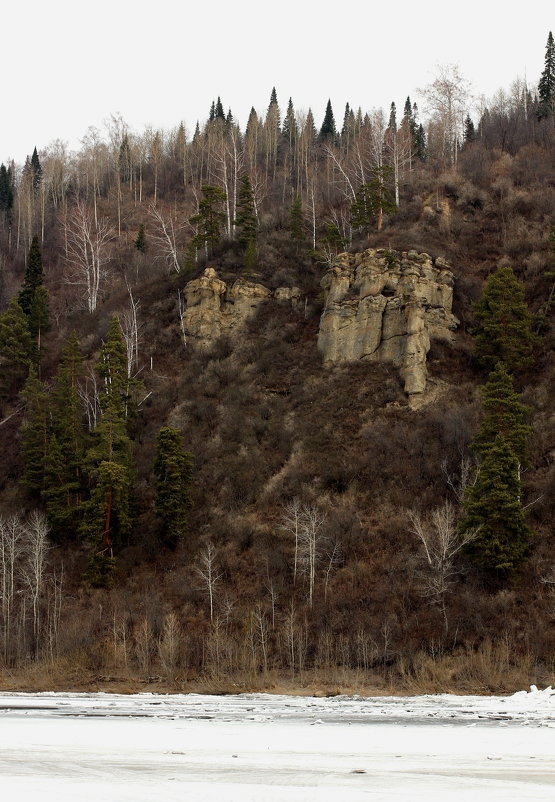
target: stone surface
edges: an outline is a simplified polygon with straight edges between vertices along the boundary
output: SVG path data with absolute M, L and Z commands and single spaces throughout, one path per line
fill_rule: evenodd
M 451 310 L 454 281 L 454 276 L 447 262 L 443 258 L 432 259 L 428 254 L 411 251 L 402 253 L 369 249 L 359 254 L 339 254 L 334 266 L 328 270 L 321 282 L 325 296 L 325 306 L 320 323 L 318 347 L 327 363 L 362 360 L 391 362 L 398 367 L 405 384 L 405 391 L 411 396 L 424 393 L 427 379 L 426 357 L 432 338 L 450 342 L 458 322 Z
M 273 298 L 278 301 L 288 303 L 295 306 L 300 302 L 301 290 L 295 287 L 280 287 L 273 292 L 261 284 L 240 277 L 230 286 L 220 279 L 213 268 L 207 267 L 200 278 L 188 282 L 183 291 L 186 303 L 183 315 L 183 324 L 186 335 L 201 346 L 206 346 L 222 335 L 234 333 L 250 317 L 254 314 L 261 303 Z

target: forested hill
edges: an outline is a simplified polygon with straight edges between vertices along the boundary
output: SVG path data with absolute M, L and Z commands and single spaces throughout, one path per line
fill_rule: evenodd
M 218 97 L 192 136 L 183 128 L 131 132 L 121 118 L 112 118 L 105 132 L 90 129 L 79 152 L 69 153 L 60 141 L 32 151 L 25 163 L 0 165 L 1 314 L 0 319 L 0 656 L 5 685 L 107 687 L 157 677 L 173 688 L 201 679 L 214 688 L 268 686 L 286 682 L 336 687 L 504 690 L 551 679 L 553 657 L 555 465 L 553 314 L 555 303 L 555 48 L 549 34 L 544 71 L 536 87 L 517 80 L 474 113 L 458 69 L 444 67 L 426 90 L 426 114 L 409 99 L 385 111 L 347 107 L 338 119 L 329 102 L 319 130 L 311 111 L 300 113 L 272 91 L 266 113 L 252 111 L 244 131 Z

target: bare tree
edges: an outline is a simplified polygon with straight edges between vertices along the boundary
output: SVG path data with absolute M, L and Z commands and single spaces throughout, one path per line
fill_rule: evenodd
M 439 66 L 434 80 L 420 92 L 425 99 L 428 112 L 432 114 L 440 139 L 439 151 L 441 156 L 449 159 L 450 163 L 456 165 L 459 151 L 461 145 L 464 119 L 470 100 L 469 83 L 461 74 L 457 65 L 449 64 Z
M 16 573 L 20 556 L 24 531 L 20 518 L 16 516 L 12 516 L 6 519 L 0 517 L 0 587 L 2 618 L 2 630 L 3 658 L 5 662 L 8 660 L 12 628 L 13 611 L 16 594 Z
M 43 590 L 46 556 L 49 548 L 48 535 L 49 528 L 45 516 L 37 511 L 32 511 L 24 527 L 24 534 L 23 538 L 25 559 L 23 570 L 24 584 L 27 588 L 30 598 L 33 617 L 33 641 L 35 657 L 38 657 L 40 642 L 40 601 Z
M 455 557 L 463 548 L 477 536 L 477 530 L 472 530 L 462 533 L 458 530 L 454 505 L 446 501 L 441 507 L 436 508 L 426 517 L 412 510 L 407 513 L 410 524 L 410 530 L 421 543 L 428 569 L 424 583 L 424 594 L 440 607 L 444 622 L 445 633 L 448 633 L 448 621 L 446 605 L 446 595 L 454 582 L 454 578 L 459 572 L 455 565 Z
M 174 271 L 179 272 L 181 268 L 178 256 L 178 235 L 185 225 L 179 222 L 175 213 L 163 214 L 153 203 L 148 207 L 148 212 L 155 225 L 154 231 L 150 235 L 150 240 L 159 248 L 160 254 L 157 258 L 163 259 L 166 263 L 168 267 L 168 272 Z
M 215 569 L 217 552 L 212 543 L 208 543 L 204 550 L 200 553 L 200 566 L 196 567 L 197 572 L 203 580 L 205 584 L 209 599 L 210 615 L 210 620 L 213 621 L 214 615 L 214 597 L 215 589 L 222 576 L 222 573 L 217 574 Z
M 322 557 L 322 552 L 325 539 L 323 533 L 323 529 L 327 519 L 325 514 L 316 506 L 303 505 L 301 513 L 301 525 L 299 537 L 299 547 L 300 561 L 304 572 L 308 578 L 308 594 L 309 606 L 312 608 L 315 585 L 316 569 Z
M 112 259 L 108 249 L 108 244 L 115 234 L 106 219 L 95 223 L 94 217 L 82 202 L 78 201 L 72 214 L 64 223 L 67 247 L 66 260 L 70 269 L 66 279 L 67 283 L 82 287 L 88 310 L 91 314 L 96 310 L 101 287 L 108 274 L 107 264 Z
M 175 669 L 178 663 L 180 643 L 182 636 L 181 627 L 175 612 L 171 612 L 164 617 L 161 637 L 158 642 L 158 650 L 160 658 L 164 671 L 171 674 Z
M 139 339 L 138 313 L 140 306 L 140 300 L 135 300 L 132 293 L 130 286 L 127 286 L 130 301 L 129 306 L 120 317 L 120 325 L 126 346 L 127 364 L 127 372 L 128 378 L 132 378 L 138 367 Z
M 302 506 L 298 497 L 295 498 L 286 504 L 282 514 L 280 526 L 282 530 L 293 536 L 294 540 L 293 582 L 295 583 L 297 575 L 299 559 L 299 546 L 301 526 L 301 516 Z

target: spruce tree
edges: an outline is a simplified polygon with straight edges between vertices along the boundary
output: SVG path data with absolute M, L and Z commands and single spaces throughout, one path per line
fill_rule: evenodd
M 196 248 L 205 247 L 207 255 L 211 253 L 221 240 L 221 231 L 225 221 L 225 214 L 222 209 L 223 204 L 226 200 L 226 194 L 220 187 L 209 185 L 203 185 L 201 189 L 203 196 L 199 203 L 198 213 L 189 218 L 189 222 L 197 228 L 197 233 L 192 239 Z
M 330 98 L 328 100 L 325 113 L 319 136 L 320 141 L 331 140 L 335 140 L 337 132 L 336 131 L 336 126 Z
M 359 186 L 356 192 L 356 197 L 351 206 L 351 226 L 367 234 L 375 224 L 377 231 L 381 230 L 383 215 L 396 211 L 396 206 L 393 194 L 390 187 L 392 176 L 391 168 L 385 166 L 372 169 L 372 179 L 368 182 Z
M 237 228 L 237 238 L 240 244 L 247 248 L 250 243 L 256 240 L 258 226 L 255 209 L 254 197 L 249 176 L 245 175 L 241 178 L 238 196 L 236 218 L 234 222 Z
M 29 330 L 28 321 L 15 295 L 6 312 L 0 316 L 0 397 L 4 399 L 10 398 L 21 389 L 28 375 L 34 352 L 34 345 Z
M 141 253 L 145 253 L 147 247 L 146 242 L 146 238 L 144 225 L 142 222 L 139 227 L 138 233 L 134 243 L 135 248 Z
M 59 368 L 53 383 L 51 398 L 52 414 L 50 446 L 46 464 L 46 474 L 45 489 L 43 493 L 46 503 L 49 522 L 53 535 L 59 540 L 74 536 L 78 528 L 81 517 L 81 506 L 85 492 L 85 457 L 88 438 L 84 425 L 79 383 L 82 373 L 82 357 L 77 336 L 74 332 L 68 338 L 65 343 Z
M 297 195 L 294 200 L 290 210 L 290 238 L 294 246 L 296 253 L 306 245 L 306 234 L 304 217 L 301 198 Z
M 460 526 L 463 533 L 474 529 L 476 536 L 467 547 L 469 555 L 479 567 L 501 579 L 507 578 L 519 568 L 527 557 L 532 533 L 526 524 L 521 500 L 522 492 L 518 459 L 507 440 L 502 434 L 498 434 L 484 455 L 475 484 L 467 490 L 464 506 L 465 516 Z
M 27 261 L 23 285 L 18 297 L 18 301 L 28 321 L 29 331 L 35 343 L 36 359 L 40 358 L 41 337 L 49 327 L 48 298 L 44 283 L 44 276 L 41 253 L 38 236 L 34 235 L 32 239 Z
M 33 494 L 39 497 L 45 486 L 45 467 L 49 444 L 49 420 L 48 395 L 45 385 L 39 380 L 36 368 L 32 367 L 29 371 L 29 375 L 21 394 L 26 402 L 25 417 L 21 432 L 22 438 L 23 471 L 22 484 Z
M 298 136 L 298 128 L 292 100 L 290 97 L 286 113 L 283 121 L 282 132 L 282 138 L 289 148 L 292 148 Z
M 11 176 L 11 171 L 2 163 L 0 166 L 0 211 L 4 213 L 8 222 L 10 222 L 14 198 L 12 181 Z
M 499 361 L 503 361 L 509 373 L 513 373 L 524 367 L 533 363 L 533 350 L 539 339 L 532 329 L 533 318 L 526 304 L 523 284 L 519 281 L 510 267 L 504 267 L 491 274 L 486 283 L 482 297 L 475 307 L 478 325 L 475 331 L 476 352 L 481 365 L 491 370 Z
M 555 103 L 555 44 L 551 30 L 547 39 L 544 70 L 542 72 L 538 86 L 538 92 L 539 100 L 537 110 L 537 116 L 539 120 L 546 118 L 552 115 Z
M 30 162 L 30 166 L 32 174 L 32 184 L 34 189 L 36 190 L 40 184 L 42 180 L 42 168 L 36 147 L 35 147 L 32 154 Z
M 214 119 L 222 119 L 225 123 L 225 114 L 222 102 L 218 95 L 217 101 L 215 105 L 214 112 Z
M 179 539 L 187 534 L 189 526 L 188 516 L 192 505 L 191 492 L 193 461 L 192 455 L 184 449 L 181 433 L 176 429 L 168 427 L 162 427 L 158 433 L 156 458 L 154 466 L 154 470 L 156 477 L 156 513 L 161 520 L 163 541 L 171 546 L 175 546 Z
M 467 143 L 473 142 L 475 139 L 475 129 L 474 124 L 468 113 L 464 122 L 464 141 Z
M 514 389 L 512 376 L 508 373 L 504 364 L 500 362 L 490 374 L 487 382 L 481 390 L 484 419 L 481 425 L 480 430 L 473 440 L 471 446 L 483 459 L 489 450 L 493 447 L 497 435 L 501 434 L 510 447 L 522 466 L 526 464 L 527 443 L 533 429 L 525 423 L 526 417 L 530 410 L 521 401 L 519 395 Z

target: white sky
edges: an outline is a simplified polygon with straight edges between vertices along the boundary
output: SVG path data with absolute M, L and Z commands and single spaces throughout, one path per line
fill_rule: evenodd
M 0 161 L 12 158 L 21 163 L 36 145 L 39 151 L 58 137 L 75 149 L 90 125 L 103 129 L 103 121 L 119 111 L 132 130 L 141 132 L 146 124 L 169 130 L 183 120 L 191 133 L 197 120 L 205 121 L 212 99 L 219 95 L 243 128 L 251 106 L 265 113 L 274 84 L 283 115 L 290 95 L 297 110 L 312 108 L 319 126 L 329 96 L 339 126 L 346 102 L 366 110 L 395 102 L 401 112 L 407 95 L 418 102 L 418 88 L 432 81 L 436 64 L 456 63 L 477 94 L 489 97 L 499 88 L 508 89 L 514 78 L 526 75 L 530 85 L 535 85 L 543 68 L 546 37 L 555 24 L 552 1 L 532 0 L 512 11 L 507 0 L 466 0 L 456 3 L 445 0 L 341 0 L 333 3 L 322 0 L 281 0 L 271 3 L 249 0 L 96 0 L 87 4 L 74 0 L 9 0 L 2 12 L 2 122 L 0 126 Z

